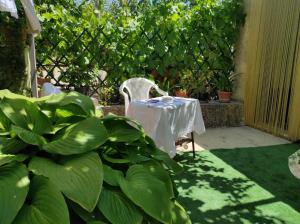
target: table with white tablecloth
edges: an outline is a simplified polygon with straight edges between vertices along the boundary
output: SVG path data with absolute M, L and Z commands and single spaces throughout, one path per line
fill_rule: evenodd
M 205 132 L 205 127 L 202 115 L 200 104 L 198 100 L 189 98 L 185 98 L 173 97 L 172 100 L 164 101 L 162 97 L 158 97 L 147 100 L 139 100 L 130 102 L 128 109 L 127 116 L 139 122 L 145 130 L 146 134 L 150 136 L 155 142 L 159 148 L 166 152 L 173 158 L 176 154 L 176 140 L 180 137 L 182 137 L 190 133 L 195 132 L 200 135 Z

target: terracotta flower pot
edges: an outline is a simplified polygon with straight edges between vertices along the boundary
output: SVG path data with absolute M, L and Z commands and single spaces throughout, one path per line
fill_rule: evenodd
M 187 98 L 188 97 L 187 92 L 186 90 L 176 90 L 175 93 L 176 96 L 179 97 Z
M 219 102 L 223 103 L 227 103 L 231 101 L 232 92 L 220 91 L 218 91 L 218 94 Z
M 44 83 L 49 82 L 50 84 L 51 80 L 50 78 L 37 77 L 37 82 L 39 86 L 43 86 Z

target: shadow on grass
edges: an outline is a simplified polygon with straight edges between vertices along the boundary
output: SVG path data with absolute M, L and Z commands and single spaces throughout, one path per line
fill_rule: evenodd
M 190 214 L 191 219 L 194 224 L 218 223 L 222 224 L 233 223 L 249 223 L 270 224 L 277 223 L 281 224 L 298 223 L 296 222 L 289 222 L 289 216 L 294 215 L 294 209 L 300 212 L 300 181 L 293 177 L 289 171 L 287 161 L 288 157 L 300 147 L 295 144 L 267 147 L 232 149 L 220 149 L 202 152 L 198 152 L 195 160 L 190 153 L 185 153 L 177 158 L 184 167 L 185 172 L 178 176 L 175 181 L 179 189 L 180 195 L 179 200 L 184 206 Z M 288 209 L 286 204 L 292 207 Z
M 284 145 L 266 147 L 252 148 L 243 148 L 226 151 L 221 149 L 210 151 L 215 155 L 234 168 L 245 175 L 250 179 L 274 195 L 278 201 L 281 201 L 289 205 L 300 212 L 300 181 L 293 176 L 288 167 L 288 157 L 300 148 L 300 145 L 292 144 Z

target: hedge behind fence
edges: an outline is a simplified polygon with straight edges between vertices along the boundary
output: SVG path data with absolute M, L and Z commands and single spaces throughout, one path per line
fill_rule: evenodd
M 188 90 L 194 95 L 207 91 L 204 87 L 209 85 L 213 78 L 222 74 L 230 74 L 234 69 L 233 59 L 234 55 L 235 43 L 239 35 L 239 30 L 244 18 L 242 4 L 243 0 L 199 0 L 187 2 L 170 0 L 164 1 L 113 1 L 111 5 L 103 4 L 99 1 L 79 1 L 65 0 L 53 1 L 48 0 L 44 1 L 35 1 L 43 23 L 43 32 L 37 43 L 38 72 L 51 78 L 55 84 L 79 89 L 85 86 L 91 86 L 92 90 L 90 94 L 99 92 L 101 97 L 111 102 L 118 101 L 117 90 L 121 82 L 131 77 L 140 76 L 153 77 L 163 89 L 171 91 L 176 84 Z M 105 80 L 99 78 L 100 70 L 106 71 L 108 75 Z
M 18 19 L 12 18 L 8 13 L 0 12 L 0 89 L 9 89 L 15 92 L 22 93 L 25 87 L 25 83 L 27 78 L 26 73 L 26 68 L 24 52 L 26 44 L 25 21 L 22 10 L 20 10 L 19 13 L 20 18 Z

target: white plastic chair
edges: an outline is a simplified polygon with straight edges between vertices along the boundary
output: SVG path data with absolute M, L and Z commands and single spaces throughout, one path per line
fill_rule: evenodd
M 129 102 L 135 100 L 142 100 L 149 99 L 149 93 L 151 88 L 153 88 L 160 94 L 164 96 L 168 96 L 168 93 L 162 90 L 152 81 L 145 78 L 131 78 L 122 83 L 122 84 L 119 89 L 120 93 L 124 96 L 125 102 L 125 113 L 127 116 L 128 105 L 129 107 Z M 128 91 L 129 95 L 125 92 L 124 91 L 125 88 Z

